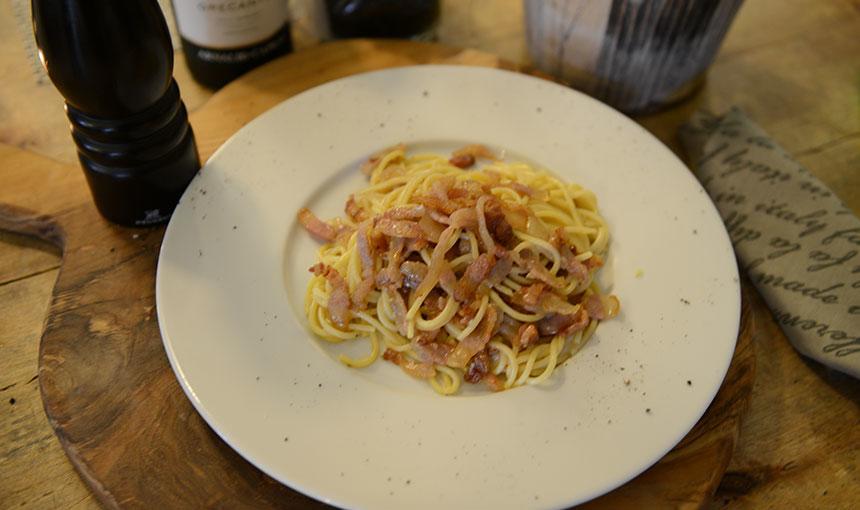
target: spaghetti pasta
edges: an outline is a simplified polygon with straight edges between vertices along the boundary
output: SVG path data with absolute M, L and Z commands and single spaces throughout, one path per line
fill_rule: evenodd
M 426 380 L 439 394 L 457 393 L 463 381 L 483 384 L 495 391 L 546 381 L 558 366 L 580 349 L 594 332 L 598 322 L 616 316 L 620 307 L 617 297 L 603 294 L 594 280 L 608 249 L 609 234 L 592 192 L 576 184 L 566 184 L 545 171 L 523 164 L 500 161 L 484 146 L 469 146 L 455 152 L 450 159 L 434 154 L 408 155 L 403 145 L 373 155 L 361 168 L 369 176 L 370 186 L 350 196 L 345 205 L 346 216 L 325 223 L 303 207 L 297 218 L 312 234 L 324 241 L 306 291 L 305 310 L 312 332 L 328 342 L 367 340 L 369 353 L 357 359 L 341 356 L 342 363 L 355 368 L 367 367 L 381 357 L 400 366 L 409 375 Z

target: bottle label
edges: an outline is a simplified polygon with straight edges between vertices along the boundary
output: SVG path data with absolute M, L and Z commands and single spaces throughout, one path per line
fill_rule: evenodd
M 221 64 L 242 64 L 251 61 L 265 59 L 268 55 L 272 54 L 285 46 L 289 47 L 289 32 L 285 30 L 278 33 L 269 40 L 264 41 L 259 44 L 241 49 L 235 50 L 221 50 L 192 46 L 193 54 L 199 59 L 206 62 Z
M 223 49 L 249 46 L 268 39 L 284 26 L 288 18 L 287 0 L 173 0 L 173 7 L 177 23 L 177 27 L 182 37 L 199 46 L 217 49 Z

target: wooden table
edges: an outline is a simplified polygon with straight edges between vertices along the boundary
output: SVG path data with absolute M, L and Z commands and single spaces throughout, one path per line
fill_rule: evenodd
M 860 102 L 857 78 L 860 74 L 860 4 L 857 0 L 750 0 L 741 10 L 703 89 L 693 98 L 668 111 L 638 120 L 677 152 L 676 129 L 697 107 L 721 112 L 733 104 L 742 107 L 800 162 L 827 183 L 856 213 L 860 213 Z M 755 299 L 757 380 L 735 455 L 711 506 L 818 508 L 849 508 L 860 499 L 860 383 L 805 360 L 794 352 L 759 301 Z M 37 365 L 38 343 L 51 291 L 58 272 L 59 257 L 53 248 L 20 236 L 0 233 L 0 428 L 0 508 L 97 508 L 97 503 L 68 462 L 44 416 L 38 392 Z M 28 15 L 7 2 L 0 5 L 0 67 L 5 78 L 0 84 L 0 143 L 17 146 L 64 162 L 74 162 L 75 156 L 60 97 L 24 51 L 32 40 L 14 24 Z M 445 0 L 438 38 L 447 44 L 482 49 L 516 62 L 527 62 L 520 0 Z M 187 106 L 193 111 L 211 95 L 192 81 L 178 52 L 175 72 Z M 297 38 L 299 46 L 312 44 L 314 39 L 300 20 Z

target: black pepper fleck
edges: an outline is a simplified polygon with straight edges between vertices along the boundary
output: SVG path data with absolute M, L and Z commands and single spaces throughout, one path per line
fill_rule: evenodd
M 111 248 L 110 249 L 110 253 L 113 253 L 117 250 L 113 247 Z
M 411 484 L 411 480 L 409 479 L 408 478 L 405 482 L 406 485 L 410 485 Z
M 322 387 L 322 383 L 319 383 L 318 386 L 320 389 Z
M 686 383 L 689 387 L 690 386 L 692 385 L 692 381 L 691 380 L 687 380 Z
M 16 401 L 16 399 L 14 398 L 10 398 L 9 401 L 10 405 L 15 405 Z
M 284 442 L 288 442 L 289 440 L 289 438 L 288 437 L 284 437 Z
M 237 225 L 233 225 L 232 228 L 233 230 L 237 230 Z
M 422 92 L 422 96 L 425 97 L 429 97 L 429 91 L 425 90 Z
M 650 408 L 646 408 L 645 412 L 649 414 L 651 413 L 651 409 Z

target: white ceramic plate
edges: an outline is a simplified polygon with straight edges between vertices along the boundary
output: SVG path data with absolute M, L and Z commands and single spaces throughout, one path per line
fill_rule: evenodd
M 495 508 L 562 507 L 582 502 L 615 488 L 656 462 L 690 430 L 711 402 L 729 366 L 738 330 L 740 300 L 735 259 L 724 226 L 700 185 L 670 151 L 636 124 L 604 105 L 570 89 L 532 77 L 486 68 L 424 66 L 385 70 L 342 79 L 300 94 L 255 119 L 224 144 L 186 191 L 168 227 L 159 258 L 156 290 L 159 322 L 167 354 L 179 380 L 197 410 L 226 442 L 266 473 L 297 490 L 334 505 L 358 508 Z M 478 141 L 534 162 L 595 191 L 614 238 L 603 278 L 623 303 L 620 317 L 601 324 L 593 340 L 545 386 L 520 388 L 496 394 L 470 393 L 445 399 L 382 360 L 364 371 L 345 367 L 305 327 L 302 299 L 318 246 L 294 220 L 298 208 L 306 205 L 324 218 L 339 215 L 349 192 L 365 184 L 356 166 L 370 154 L 400 141 L 424 149 L 444 151 Z

